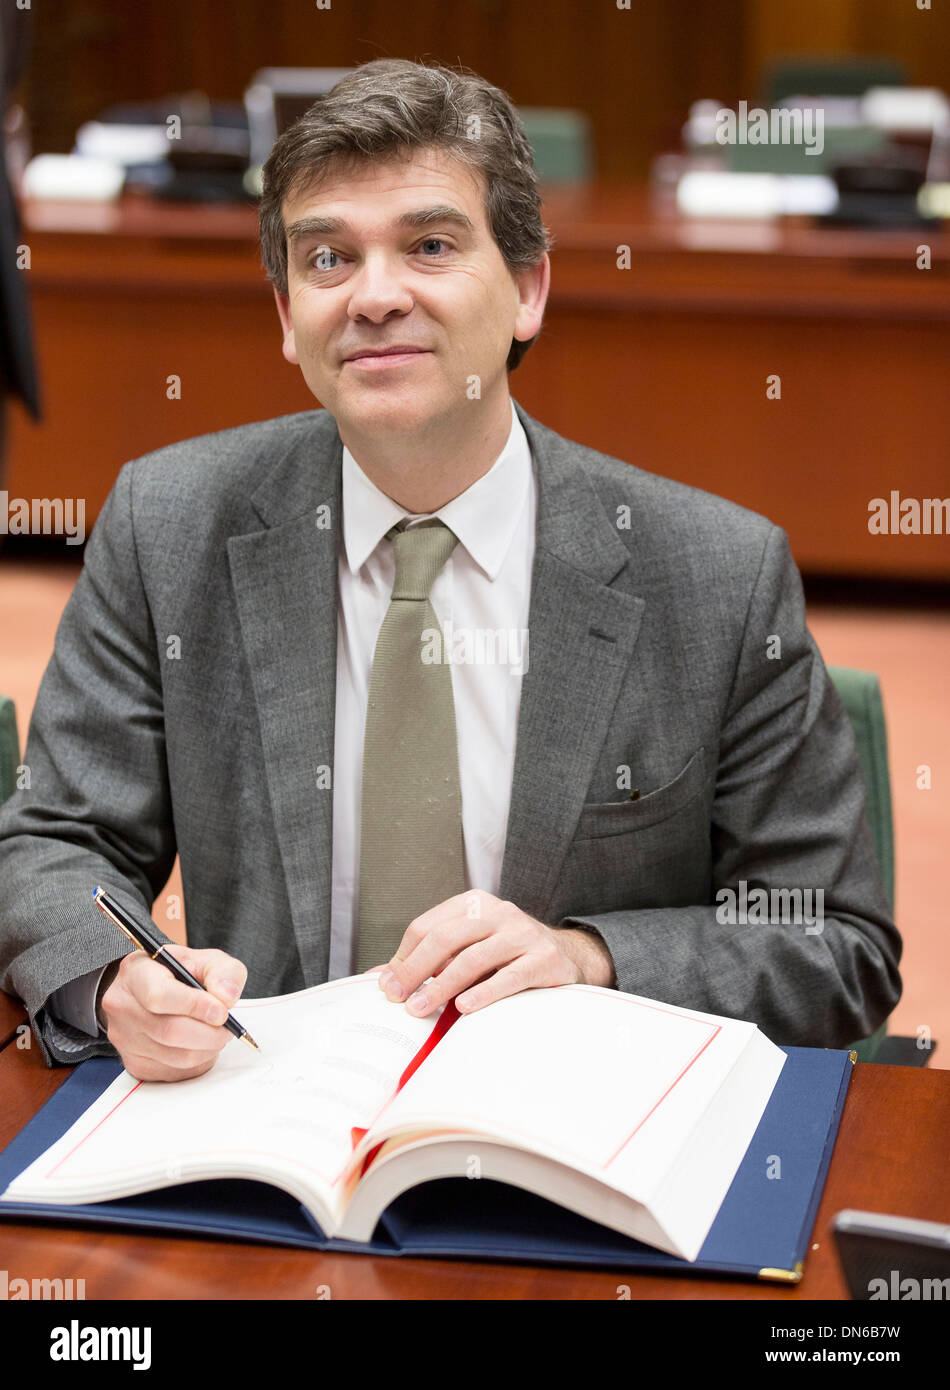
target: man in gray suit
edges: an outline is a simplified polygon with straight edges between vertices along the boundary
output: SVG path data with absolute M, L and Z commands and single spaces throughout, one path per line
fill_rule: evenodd
M 424 1017 L 453 997 L 464 1012 L 522 989 L 582 981 L 754 1021 L 780 1043 L 843 1046 L 873 1031 L 899 999 L 899 938 L 889 914 L 864 813 L 864 792 L 851 728 L 806 627 L 800 581 L 783 532 L 762 517 L 558 437 L 510 400 L 507 378 L 540 329 L 551 272 L 530 150 L 509 99 L 478 77 L 384 59 L 355 70 L 279 140 L 265 170 L 261 241 L 284 333 L 284 352 L 325 408 L 177 444 L 124 466 L 96 526 L 35 707 L 25 759 L 30 781 L 0 811 L 0 984 L 24 999 L 48 1064 L 116 1052 L 136 1076 L 172 1080 L 206 1071 L 230 1035 L 218 1025 L 244 985 L 255 996 L 289 992 L 379 964 L 387 996 Z M 177 953 L 207 988 L 191 991 L 142 954 L 129 954 L 91 900 L 97 882 L 140 917 L 165 883 L 178 850 L 191 944 Z M 438 653 L 416 696 L 416 668 L 391 666 L 398 643 L 376 637 L 410 612 Z M 475 640 L 486 633 L 529 637 L 493 661 Z M 769 911 L 731 910 L 758 894 Z

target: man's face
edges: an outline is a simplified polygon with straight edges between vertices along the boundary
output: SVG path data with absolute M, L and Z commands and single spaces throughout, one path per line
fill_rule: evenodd
M 370 438 L 437 428 L 472 406 L 472 377 L 478 377 L 478 397 L 483 401 L 507 389 L 506 361 L 513 337 L 528 339 L 540 328 L 549 277 L 548 259 L 514 279 L 506 266 L 485 218 L 481 176 L 433 147 L 412 152 L 412 157 L 361 164 L 352 170 L 331 167 L 322 180 L 283 202 L 288 254 L 288 295 L 275 294 L 284 332 L 283 356 L 300 367 L 312 394 L 335 416 L 342 433 Z M 406 345 L 413 351 L 393 356 L 373 355 L 354 360 L 354 354 Z

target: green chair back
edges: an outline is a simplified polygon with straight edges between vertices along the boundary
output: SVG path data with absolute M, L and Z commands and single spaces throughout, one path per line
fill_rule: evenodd
M 20 763 L 20 754 L 14 703 L 9 698 L 0 696 L 0 803 L 6 800 L 16 788 L 16 770 Z
M 829 666 L 828 670 L 854 729 L 860 759 L 868 790 L 867 815 L 879 862 L 883 881 L 890 907 L 894 910 L 894 841 L 885 716 L 878 677 L 873 673 L 849 668 Z
M 894 910 L 894 845 L 891 794 L 888 765 L 886 725 L 879 680 L 876 674 L 851 668 L 828 666 L 828 671 L 852 723 L 867 787 L 867 817 L 878 857 L 883 882 L 890 908 Z M 861 1061 L 872 1061 L 886 1035 L 886 1022 L 871 1037 L 851 1045 Z
M 902 85 L 908 81 L 906 66 L 894 59 L 861 55 L 787 57 L 773 62 L 765 72 L 762 82 L 764 103 L 769 106 L 781 106 L 785 98 L 799 96 L 862 96 L 870 87 Z
M 542 183 L 581 182 L 591 179 L 594 169 L 593 144 L 590 119 L 584 111 L 565 108 L 519 107 L 527 138 L 532 147 L 538 178 Z

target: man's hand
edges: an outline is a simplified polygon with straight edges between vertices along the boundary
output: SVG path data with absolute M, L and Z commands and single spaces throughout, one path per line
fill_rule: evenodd
M 167 968 L 137 950 L 123 958 L 101 1000 L 109 1040 L 117 1050 L 127 1071 L 141 1080 L 174 1081 L 196 1077 L 210 1070 L 223 1047 L 231 1040 L 232 1034 L 222 1026 L 231 1005 L 240 997 L 248 973 L 243 963 L 218 949 L 195 949 L 173 944 L 168 949 L 205 987 L 200 991 L 177 981 Z
M 383 968 L 378 982 L 390 1000 L 407 1001 L 408 1010 L 421 1018 L 454 998 L 460 1013 L 472 1012 L 492 1002 L 526 989 L 581 983 L 612 987 L 615 982 L 613 962 L 607 947 L 597 935 L 575 928 L 552 928 L 531 917 L 512 904 L 481 890 L 472 890 L 446 900 L 414 920 L 407 929 L 393 959 Z

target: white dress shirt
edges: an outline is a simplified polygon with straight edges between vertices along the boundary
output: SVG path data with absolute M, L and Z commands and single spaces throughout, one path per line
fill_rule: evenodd
M 537 481 L 527 436 L 512 404 L 510 436 L 492 467 L 468 489 L 432 514 L 410 514 L 374 485 L 344 445 L 342 459 L 342 524 L 338 548 L 338 619 L 333 794 L 330 980 L 353 974 L 357 936 L 362 760 L 369 680 L 376 640 L 391 598 L 395 575 L 393 548 L 385 533 L 406 517 L 409 527 L 430 516 L 441 518 L 459 541 L 431 588 L 430 601 L 446 637 L 443 649 L 457 658 L 450 665 L 457 728 L 466 887 L 498 892 L 507 829 L 522 679 L 530 658 L 527 634 L 537 515 Z M 102 969 L 95 969 L 54 991 L 46 1005 L 52 1021 L 68 1025 L 57 1040 L 64 1050 L 79 1050 L 98 1030 L 94 1005 Z
M 491 468 L 464 492 L 431 514 L 409 514 L 368 479 L 346 446 L 343 450 L 334 765 L 330 980 L 354 973 L 357 930 L 363 745 L 369 682 L 376 640 L 391 599 L 395 575 L 393 547 L 385 534 L 406 516 L 410 527 L 432 515 L 444 521 L 459 541 L 431 588 L 430 600 L 446 639 L 442 649 L 463 659 L 450 664 L 457 730 L 466 887 L 498 892 L 506 836 L 523 672 L 530 658 L 527 635 L 537 507 L 537 489 L 528 439 L 513 407 L 509 439 Z

